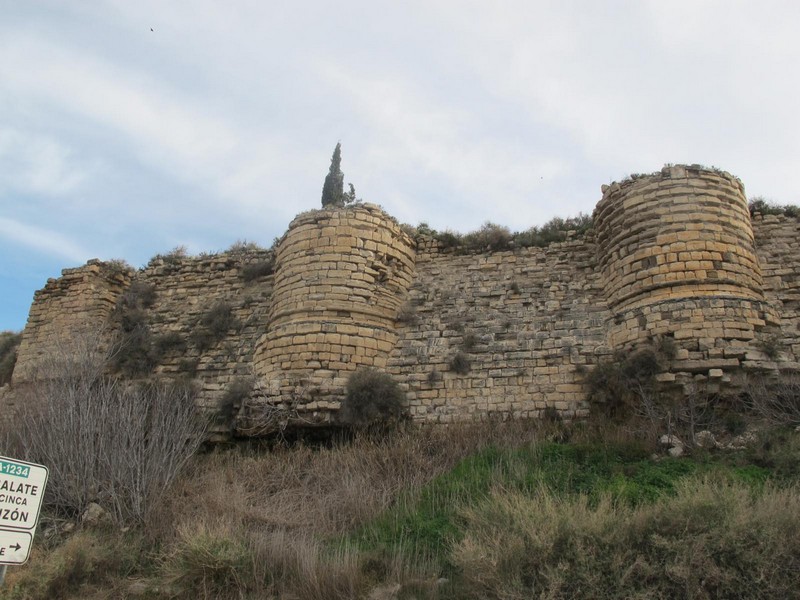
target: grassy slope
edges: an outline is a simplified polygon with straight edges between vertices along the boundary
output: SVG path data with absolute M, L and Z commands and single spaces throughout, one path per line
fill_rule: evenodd
M 297 448 L 204 455 L 173 491 L 172 500 L 145 530 L 122 533 L 116 528 L 42 537 L 32 565 L 12 571 L 4 598 L 125 597 L 131 592 L 131 577 L 154 598 L 180 597 L 193 598 L 364 598 L 378 586 L 400 584 L 399 598 L 656 597 L 794 597 L 794 577 L 800 567 L 800 495 L 797 485 L 800 435 L 788 429 L 766 433 L 750 452 L 709 453 L 683 458 L 651 458 L 651 449 L 638 442 L 615 438 L 577 440 L 566 445 L 545 440 L 550 436 L 515 424 L 507 428 L 492 426 L 413 431 L 379 442 L 363 439 L 329 449 Z

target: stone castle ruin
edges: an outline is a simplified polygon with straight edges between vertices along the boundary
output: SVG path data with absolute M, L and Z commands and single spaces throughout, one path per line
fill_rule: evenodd
M 700 387 L 712 393 L 735 389 L 750 372 L 800 371 L 800 220 L 792 216 L 750 214 L 741 181 L 726 173 L 693 166 L 670 166 L 655 174 L 605 186 L 590 231 L 544 247 L 460 252 L 431 237 L 411 236 L 379 207 L 367 204 L 322 209 L 298 215 L 273 250 L 232 252 L 193 258 L 166 256 L 135 273 L 98 260 L 64 272 L 36 293 L 20 346 L 12 386 L 28 383 L 55 341 L 93 327 L 117 334 L 134 314 L 145 337 L 145 373 L 193 379 L 199 387 L 199 403 L 218 415 L 218 434 L 258 435 L 290 426 L 315 426 L 335 422 L 347 379 L 357 368 L 370 367 L 391 374 L 404 391 L 411 417 L 420 422 L 449 422 L 490 417 L 536 418 L 553 411 L 570 418 L 588 415 L 586 373 L 613 356 L 667 340 L 673 350 L 657 380 L 678 395 Z

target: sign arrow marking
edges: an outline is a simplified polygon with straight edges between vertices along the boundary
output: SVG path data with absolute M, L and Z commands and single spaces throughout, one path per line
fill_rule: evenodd
M 14 551 L 19 551 L 19 550 L 21 547 L 18 543 L 17 544 L 9 546 L 10 548 L 16 550 Z

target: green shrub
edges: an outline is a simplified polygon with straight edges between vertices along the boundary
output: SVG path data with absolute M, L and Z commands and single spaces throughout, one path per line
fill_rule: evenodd
M 256 243 L 251 241 L 243 240 L 237 240 L 225 251 L 229 254 L 245 254 L 263 252 L 265 249 Z
M 463 236 L 462 243 L 465 249 L 479 251 L 490 250 L 494 251 L 501 250 L 505 250 L 509 248 L 512 240 L 512 234 L 508 228 L 487 221 L 480 229 Z
M 117 346 L 117 350 L 111 360 L 111 367 L 113 371 L 122 375 L 133 378 L 149 374 L 156 366 L 161 358 L 153 343 L 153 337 L 148 326 L 142 323 L 127 331 L 123 328 L 123 333 Z
M 478 341 L 478 336 L 473 333 L 469 333 L 463 336 L 461 347 L 464 351 L 468 352 L 474 349 L 479 340 Z
M 796 218 L 800 216 L 800 206 L 794 205 L 780 205 L 770 202 L 759 196 L 751 198 L 749 202 L 749 209 L 751 216 L 756 213 L 764 215 L 784 215 L 789 217 Z
M 581 213 L 577 216 L 565 219 L 556 217 L 539 227 L 533 227 L 525 231 L 514 234 L 513 240 L 516 245 L 523 247 L 528 247 L 532 246 L 541 247 L 545 247 L 552 243 L 565 241 L 567 237 L 567 232 L 574 231 L 578 234 L 582 234 L 592 228 L 592 220 L 591 216 Z
M 416 234 L 424 236 L 434 237 L 437 235 L 437 231 L 431 228 L 428 223 L 424 222 L 420 222 L 416 227 Z
M 196 358 L 184 358 L 179 360 L 177 368 L 179 372 L 183 374 L 187 377 L 192 378 L 196 376 L 197 370 L 200 361 Z
M 180 334 L 174 330 L 155 337 L 152 344 L 154 356 L 160 359 L 164 356 L 172 352 L 179 352 L 185 349 L 186 345 L 186 342 Z
M 205 351 L 221 340 L 227 335 L 228 331 L 238 326 L 238 321 L 233 313 L 231 305 L 224 301 L 220 301 L 215 304 L 205 313 L 201 316 L 191 334 L 191 339 L 200 351 Z
M 103 263 L 107 271 L 108 271 L 116 275 L 124 275 L 122 274 L 131 275 L 135 270 L 128 262 L 123 259 L 111 259 Z
M 471 371 L 471 364 L 467 355 L 463 352 L 458 351 L 449 362 L 449 370 L 461 375 L 465 375 Z
M 399 386 L 390 375 L 373 369 L 359 369 L 349 377 L 346 387 L 346 395 L 342 403 L 339 417 L 342 422 L 349 425 L 360 427 L 386 423 L 395 423 L 405 416 L 405 396 Z
M 10 383 L 16 361 L 18 348 L 21 341 L 21 333 L 15 333 L 8 331 L 0 332 L 0 386 Z
M 154 285 L 141 281 L 133 281 L 119 298 L 112 314 L 112 320 L 119 329 L 120 335 L 117 350 L 111 360 L 111 365 L 114 370 L 127 376 L 133 377 L 149 373 L 160 360 L 160 349 L 155 349 L 148 321 L 147 311 L 156 302 L 156 291 Z
M 411 326 L 415 325 L 419 323 L 419 317 L 414 306 L 410 303 L 405 303 L 399 310 L 397 315 L 396 322 L 399 323 Z
M 736 412 L 730 411 L 724 414 L 723 419 L 723 424 L 727 432 L 733 435 L 739 435 L 745 432 L 747 428 L 747 424 L 744 416 Z
M 443 249 L 450 249 L 457 248 L 463 244 L 463 236 L 449 230 L 444 231 L 435 233 L 435 237 L 440 243 Z
M 123 310 L 144 309 L 150 308 L 154 305 L 156 298 L 156 290 L 153 284 L 141 281 L 133 281 L 121 296 L 118 302 L 117 307 Z
M 164 265 L 170 267 L 174 267 L 178 266 L 189 256 L 187 248 L 180 244 L 165 254 L 158 254 L 151 258 L 147 266 L 150 267 L 156 266 L 159 262 L 163 262 Z
M 784 214 L 789 217 L 796 218 L 800 217 L 800 206 L 794 205 L 785 205 L 784 208 Z

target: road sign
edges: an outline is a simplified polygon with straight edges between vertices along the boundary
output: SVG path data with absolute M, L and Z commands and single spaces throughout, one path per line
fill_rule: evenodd
M 44 466 L 15 459 L 0 456 L 0 564 L 21 564 L 27 561 L 29 554 L 43 499 L 49 470 Z
M 33 537 L 31 533 L 27 531 L 22 531 L 4 530 L 0 529 L 0 564 L 13 564 L 17 565 L 25 563 L 29 558 Z

